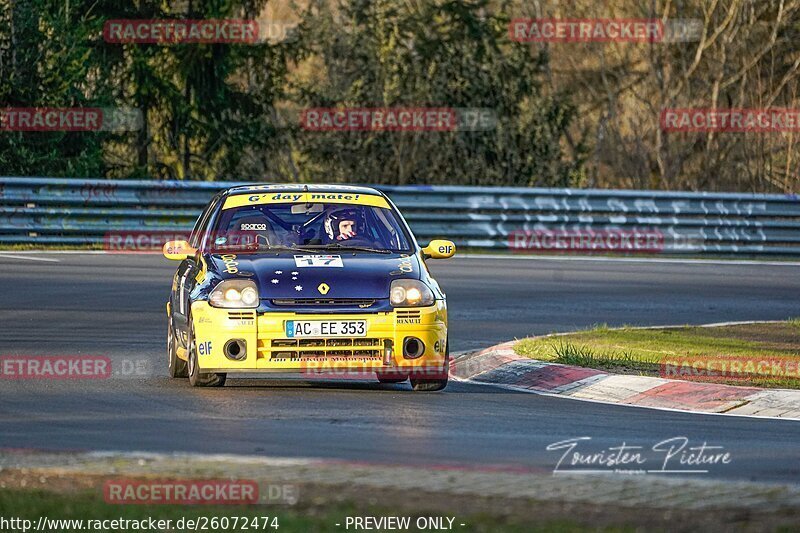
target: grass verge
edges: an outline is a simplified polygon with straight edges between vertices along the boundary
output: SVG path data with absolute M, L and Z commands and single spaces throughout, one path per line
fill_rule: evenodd
M 666 486 L 657 480 L 595 479 L 580 480 L 580 486 L 589 489 L 583 499 L 557 495 L 569 487 L 577 487 L 575 480 L 552 481 L 555 493 L 538 500 L 522 491 L 515 495 L 469 490 L 463 493 L 450 483 L 435 490 L 421 469 L 418 487 L 392 486 L 392 480 L 371 477 L 377 484 L 363 485 L 347 481 L 361 470 L 338 469 L 343 484 L 299 483 L 293 493 L 297 498 L 295 505 L 122 505 L 106 503 L 103 496 L 105 481 L 123 478 L 129 481 L 163 479 L 204 479 L 200 471 L 216 479 L 241 479 L 237 472 L 253 472 L 255 481 L 283 483 L 292 477 L 285 470 L 269 480 L 259 476 L 271 470 L 217 460 L 178 465 L 162 462 L 145 463 L 117 457 L 99 461 L 75 457 L 83 467 L 58 468 L 55 456 L 41 458 L 46 466 L 36 467 L 36 457 L 25 458 L 26 452 L 12 456 L 0 469 L 0 521 L 16 518 L 30 521 L 27 531 L 35 530 L 40 519 L 83 520 L 82 524 L 46 523 L 37 531 L 134 531 L 155 529 L 105 522 L 113 520 L 172 520 L 171 524 L 155 526 L 158 531 L 271 531 L 288 532 L 365 530 L 346 523 L 348 517 L 397 517 L 410 519 L 410 527 L 399 530 L 416 531 L 417 518 L 453 518 L 451 531 L 476 532 L 537 532 L 623 531 L 682 532 L 728 530 L 789 530 L 798 523 L 798 510 L 783 488 L 774 488 L 774 498 L 758 488 L 759 505 L 742 507 L 736 493 L 751 494 L 741 487 L 717 502 L 714 512 L 684 512 L 683 503 L 676 498 L 687 488 L 683 484 Z M 653 486 L 654 492 L 675 501 L 670 505 L 654 498 L 652 507 L 639 499 L 597 500 L 590 494 L 605 490 L 618 491 Z M 4 523 L 0 531 L 22 531 L 21 527 Z M 252 518 L 258 518 L 258 527 L 252 527 Z M 439 531 L 441 527 L 427 527 L 426 531 Z M 718 481 L 718 490 L 728 486 Z M 235 528 L 232 521 L 236 516 L 239 523 Z M 241 526 L 244 519 L 248 519 L 248 527 Z M 520 481 L 509 475 L 512 484 Z M 100 473 L 104 468 L 115 473 Z
M 513 347 L 519 355 L 546 361 L 600 369 L 618 373 L 637 374 L 760 387 L 800 388 L 800 318 L 795 318 L 783 322 L 747 324 L 715 327 L 686 326 L 682 327 L 646 329 L 627 327 L 612 329 L 603 325 L 584 331 L 548 337 L 521 340 Z

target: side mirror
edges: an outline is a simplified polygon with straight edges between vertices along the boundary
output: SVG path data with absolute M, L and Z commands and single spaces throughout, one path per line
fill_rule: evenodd
M 441 259 L 446 259 L 452 257 L 456 251 L 456 246 L 452 241 L 446 240 L 441 240 L 437 239 L 430 242 L 429 245 L 422 249 L 422 252 L 426 258 Z
M 165 243 L 162 250 L 164 255 L 167 259 L 181 261 L 195 255 L 197 251 L 195 248 L 191 247 L 187 241 L 181 240 L 177 240 L 175 241 L 169 241 Z

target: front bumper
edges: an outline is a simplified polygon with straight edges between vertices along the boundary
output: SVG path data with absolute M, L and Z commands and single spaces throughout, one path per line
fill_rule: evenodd
M 259 314 L 254 310 L 212 308 L 205 300 L 192 303 L 192 315 L 194 323 L 199 368 L 204 372 L 224 373 L 362 371 L 417 374 L 446 372 L 447 314 L 445 301 L 438 301 L 430 307 L 397 309 L 387 312 L 332 314 L 316 314 L 285 312 L 268 312 Z M 286 320 L 365 320 L 367 324 L 367 337 L 340 338 L 288 339 L 285 333 Z M 406 337 L 416 337 L 422 341 L 425 348 L 421 356 L 412 359 L 403 355 L 403 344 Z M 224 348 L 230 340 L 243 340 L 245 349 L 238 361 L 225 355 Z

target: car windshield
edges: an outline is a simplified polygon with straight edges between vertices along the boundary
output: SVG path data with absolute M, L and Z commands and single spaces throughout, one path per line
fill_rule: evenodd
M 349 250 L 379 253 L 410 252 L 410 241 L 402 224 L 392 209 L 363 205 L 340 203 L 271 203 L 259 205 L 252 205 L 223 209 L 207 241 L 211 251 L 246 250 Z

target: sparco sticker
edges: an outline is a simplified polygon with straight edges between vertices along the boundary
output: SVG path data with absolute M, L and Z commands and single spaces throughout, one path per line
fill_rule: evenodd
M 295 255 L 294 258 L 297 267 L 343 267 L 342 257 L 338 255 Z

